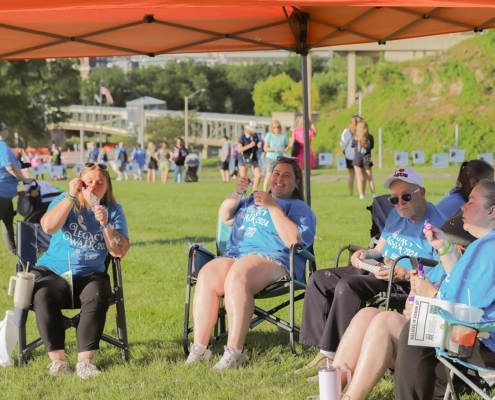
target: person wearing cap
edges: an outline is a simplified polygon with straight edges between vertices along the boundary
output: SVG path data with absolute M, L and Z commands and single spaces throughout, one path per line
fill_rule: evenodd
M 387 369 L 394 369 L 395 387 L 395 400 L 444 400 L 447 380 L 444 366 L 436 357 L 435 347 L 409 346 L 410 329 L 411 303 L 407 302 L 404 315 L 369 307 L 360 311 L 353 319 L 340 344 L 334 361 L 335 365 L 346 366 L 353 376 L 346 393 L 346 399 L 366 400 Z M 433 225 L 429 230 L 423 229 L 423 235 L 431 246 L 438 252 L 440 260 L 446 271 L 438 281 L 431 280 L 431 275 L 421 280 L 416 271 L 411 271 L 411 296 L 431 297 L 457 303 L 470 304 L 485 311 L 483 318 L 492 320 L 495 316 L 495 259 L 492 254 L 495 243 L 495 182 L 483 178 L 472 192 L 468 203 L 462 206 L 462 222 L 454 229 L 457 219 L 444 223 L 443 227 L 448 226 L 449 234 Z M 494 369 L 495 365 L 495 332 L 491 332 L 487 339 L 479 338 L 475 340 L 472 356 L 464 361 L 482 367 Z M 462 257 L 457 252 L 451 245 L 450 238 L 453 232 L 457 239 L 460 229 L 464 229 L 477 240 L 470 243 Z M 462 241 L 470 242 L 469 236 L 462 235 Z M 342 386 L 346 386 L 347 382 L 343 375 Z M 468 287 L 472 295 L 469 299 Z
M 8 130 L 6 125 L 0 119 L 0 220 L 2 223 L 2 233 L 8 250 L 11 255 L 15 255 L 15 246 L 13 222 L 15 213 L 12 199 L 18 195 L 17 189 L 19 181 L 23 181 L 26 184 L 31 184 L 33 180 L 24 176 L 21 171 L 21 165 L 13 150 L 4 142 L 8 135 Z
M 309 280 L 305 296 L 299 343 L 321 349 L 320 354 L 305 368 L 308 369 L 321 363 L 325 357 L 333 360 L 338 346 L 352 319 L 361 309 L 367 306 L 365 302 L 381 292 L 386 292 L 388 287 L 389 270 L 372 274 L 359 268 L 358 262 L 366 259 L 383 260 L 384 264 L 390 268 L 396 258 L 406 255 L 438 260 L 439 256 L 423 235 L 423 225 L 427 221 L 434 226 L 441 226 L 447 217 L 432 204 L 427 202 L 421 176 L 413 168 L 399 168 L 385 182 L 384 187 L 391 190 L 390 202 L 396 207 L 390 212 L 380 238 L 374 249 L 360 250 L 353 254 L 350 266 L 315 271 Z M 410 289 L 410 271 L 412 267 L 408 259 L 403 259 L 395 266 L 393 292 L 407 294 Z M 430 273 L 431 268 L 425 266 L 425 273 Z
M 220 170 L 223 182 L 228 184 L 229 180 L 229 165 L 231 157 L 231 146 L 227 136 L 223 136 L 222 140 L 224 144 L 223 145 L 221 149 L 221 168 Z
M 244 125 L 244 134 L 240 136 L 238 143 L 238 162 L 239 172 L 241 177 L 247 176 L 249 168 L 251 168 L 254 174 L 254 180 L 253 189 L 258 189 L 259 184 L 261 177 L 261 173 L 258 161 L 257 151 L 261 146 L 261 142 L 259 141 L 258 134 L 261 130 L 260 129 L 255 121 L 252 121 L 248 124 Z

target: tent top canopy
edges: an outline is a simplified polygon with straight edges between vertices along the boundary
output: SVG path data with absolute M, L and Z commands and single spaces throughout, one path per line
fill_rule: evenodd
M 495 26 L 495 2 L 488 0 L 407 1 L 403 0 L 305 0 L 280 2 L 275 0 L 69 0 L 1 0 L 0 5 L 0 59 L 62 58 L 96 56 L 157 55 L 164 54 L 282 49 L 303 54 L 316 47 L 374 42 L 381 44 L 394 40 L 467 31 L 479 31 Z

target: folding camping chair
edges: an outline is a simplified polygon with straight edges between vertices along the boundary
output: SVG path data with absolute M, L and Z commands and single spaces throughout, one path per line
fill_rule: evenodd
M 445 338 L 450 326 L 456 324 L 467 326 L 476 329 L 479 333 L 495 331 L 495 320 L 472 323 L 465 322 L 454 319 L 449 311 L 440 308 L 436 313 L 445 320 L 442 337 L 442 344 L 441 348 L 436 348 L 436 357 L 444 366 L 448 382 L 444 400 L 448 400 L 452 396 L 453 400 L 457 400 L 453 383 L 453 378 L 455 374 L 466 384 L 470 387 L 485 400 L 491 400 L 491 397 L 487 395 L 484 391 L 452 364 L 457 363 L 479 374 L 481 384 L 489 389 L 495 382 L 495 370 L 479 367 L 454 357 L 447 355 L 445 347 Z
M 34 224 L 18 221 L 17 224 L 17 251 L 18 261 L 16 265 L 16 273 L 25 270 L 28 262 L 34 266 L 38 258 L 38 254 L 46 251 L 49 246 L 51 235 L 45 233 L 39 224 Z M 113 258 L 110 254 L 105 261 L 107 271 L 110 263 L 112 261 L 113 283 L 113 289 L 110 301 L 110 306 L 116 305 L 117 338 L 112 337 L 104 333 L 102 339 L 120 349 L 123 360 L 127 362 L 129 359 L 129 350 L 124 303 L 124 299 L 121 269 L 120 258 Z M 29 309 L 26 312 L 18 323 L 19 333 L 19 344 L 18 348 L 19 362 L 19 366 L 25 365 L 25 359 L 28 354 L 43 344 L 42 338 L 39 338 L 26 345 L 26 330 L 25 325 Z M 80 314 L 71 318 L 64 316 L 64 322 L 66 330 L 72 327 L 77 328 L 79 322 Z M 34 312 L 32 304 L 30 310 Z
M 251 322 L 250 329 L 254 328 L 265 320 L 289 332 L 290 346 L 293 355 L 297 355 L 294 339 L 294 332 L 300 333 L 300 329 L 295 326 L 294 317 L 295 302 L 304 299 L 304 292 L 295 296 L 295 291 L 305 291 L 307 283 L 294 280 L 294 258 L 296 253 L 305 258 L 309 263 L 309 276 L 317 270 L 312 248 L 306 249 L 299 245 L 295 244 L 290 247 L 290 274 L 282 278 L 268 286 L 255 296 L 255 300 L 276 297 L 289 293 L 290 299 L 267 311 L 255 306 L 254 317 Z M 185 353 L 189 355 L 189 346 L 188 337 L 194 328 L 189 325 L 191 294 L 191 288 L 196 286 L 197 279 L 200 269 L 208 262 L 214 259 L 215 255 L 200 245 L 196 244 L 191 246 L 189 252 L 185 314 L 183 345 Z M 217 253 L 218 257 L 226 252 L 226 246 L 233 226 L 226 225 L 219 217 L 217 228 L 216 241 Z M 215 326 L 211 347 L 215 345 L 217 341 L 227 336 L 225 321 L 226 309 L 221 303 L 217 322 Z M 285 321 L 273 314 L 290 305 L 290 322 Z

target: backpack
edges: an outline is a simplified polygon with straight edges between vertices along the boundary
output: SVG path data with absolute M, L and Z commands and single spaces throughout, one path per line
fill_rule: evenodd
M 121 149 L 120 153 L 119 154 L 119 159 L 122 163 L 126 163 L 128 158 L 127 153 L 125 149 Z
M 298 141 L 294 139 L 294 140 L 291 151 L 291 156 L 293 157 L 297 157 L 299 153 L 300 147 L 300 145 Z

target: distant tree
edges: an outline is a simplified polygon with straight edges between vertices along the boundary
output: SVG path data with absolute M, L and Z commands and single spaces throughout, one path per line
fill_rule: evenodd
M 254 110 L 257 115 L 270 116 L 273 111 L 302 111 L 302 83 L 293 81 L 287 74 L 283 73 L 279 75 L 269 77 L 264 81 L 259 81 L 255 86 L 253 93 L 253 100 L 255 104 Z M 312 93 L 311 97 L 312 103 L 312 110 L 319 110 L 320 106 L 319 94 L 317 84 L 312 81 Z
M 14 132 L 18 132 L 21 146 L 33 145 L 31 146 L 47 145 L 49 135 L 46 125 L 52 122 L 56 123 L 64 120 L 68 117 L 61 111 L 61 107 L 79 102 L 80 74 L 78 70 L 78 60 L 62 59 L 53 61 L 42 60 L 18 61 L 0 61 L 0 119 L 4 121 L 9 128 L 10 135 L 7 141 L 12 146 L 14 142 Z
M 178 138 L 184 138 L 185 134 L 185 123 L 184 116 L 175 116 L 165 115 L 167 116 L 152 119 L 147 123 L 145 131 L 148 143 L 150 141 L 157 145 L 166 140 L 168 143 L 172 148 Z M 193 121 L 195 116 L 195 112 L 190 112 L 188 117 L 189 127 L 189 136 L 193 137 L 195 134 Z

